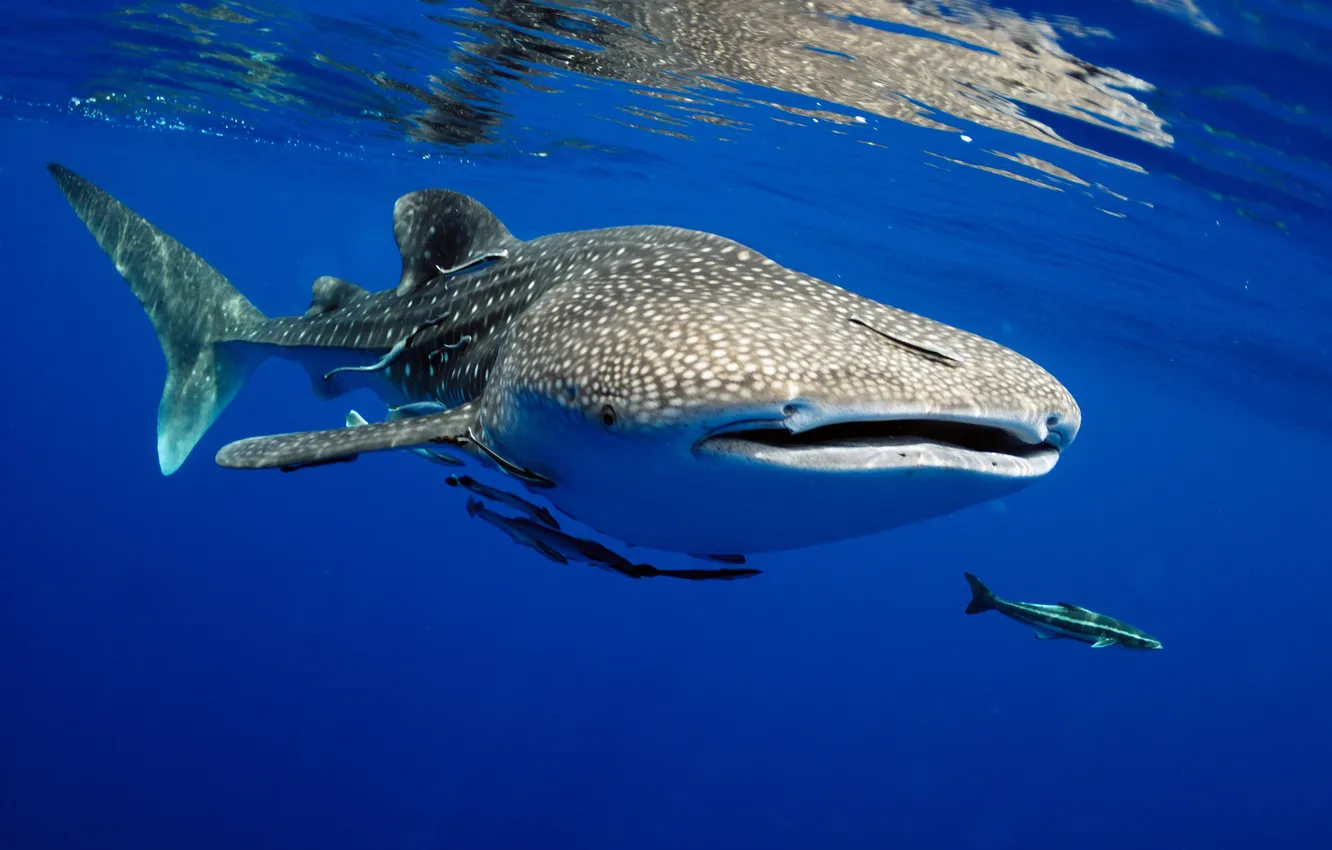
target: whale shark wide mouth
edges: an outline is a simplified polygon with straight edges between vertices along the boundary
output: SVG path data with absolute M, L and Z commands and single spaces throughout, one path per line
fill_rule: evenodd
M 695 452 L 705 455 L 718 455 L 789 468 L 831 471 L 859 471 L 926 469 L 967 471 L 999 477 L 1034 478 L 1048 473 L 1058 461 L 1060 450 L 1054 442 L 1030 443 L 1007 428 L 994 424 L 923 418 L 842 421 L 796 432 L 775 423 L 739 423 L 706 436 L 695 444 Z

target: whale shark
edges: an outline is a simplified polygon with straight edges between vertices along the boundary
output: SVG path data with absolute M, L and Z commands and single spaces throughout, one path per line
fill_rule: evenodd
M 349 462 L 369 452 L 422 449 L 447 465 L 449 457 L 503 477 L 588 527 L 624 543 L 678 553 L 724 553 L 723 558 L 806 547 L 892 529 L 1015 493 L 1048 475 L 1077 436 L 1082 414 L 1070 391 L 1039 364 L 992 340 L 879 302 L 787 267 L 721 235 L 668 226 L 634 225 L 517 238 L 480 200 L 447 189 L 422 189 L 398 198 L 391 228 L 402 259 L 397 284 L 373 292 L 338 277 L 319 277 L 304 314 L 268 318 L 212 266 L 99 187 L 58 163 L 47 167 L 74 210 L 145 308 L 166 358 L 166 378 L 157 418 L 157 453 L 162 474 L 174 474 L 259 364 L 274 356 L 304 367 L 318 397 L 328 399 L 367 387 L 389 408 L 385 421 L 237 440 L 218 450 L 215 463 L 228 469 L 294 469 Z

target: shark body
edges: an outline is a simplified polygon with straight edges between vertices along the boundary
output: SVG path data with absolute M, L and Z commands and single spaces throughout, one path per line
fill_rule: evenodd
M 173 474 L 258 364 L 272 355 L 301 363 L 322 399 L 368 386 L 392 409 L 386 421 L 336 429 L 250 438 L 222 447 L 215 460 L 223 467 L 292 469 L 345 461 L 371 451 L 423 448 L 439 462 L 467 459 L 516 479 L 566 514 L 624 543 L 683 553 L 754 553 L 801 547 L 881 531 L 1022 490 L 1051 471 L 1080 428 L 1080 410 L 1065 386 L 1032 361 L 990 340 L 872 300 L 785 267 L 734 241 L 713 234 L 670 227 L 627 226 L 518 239 L 480 202 L 460 193 L 432 188 L 404 195 L 394 205 L 393 232 L 403 260 L 398 286 L 374 293 L 338 278 L 320 277 L 305 315 L 267 318 L 210 265 L 107 193 L 63 166 L 48 166 L 67 199 L 145 308 L 167 359 L 167 376 L 158 416 L 158 457 L 163 474 Z

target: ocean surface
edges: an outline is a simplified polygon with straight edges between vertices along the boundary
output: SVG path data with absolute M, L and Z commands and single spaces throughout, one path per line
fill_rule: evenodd
M 1329 498 L 1332 452 L 1332 6 L 1324 2 L 1022 0 L 997 6 L 905 0 L 391 0 L 197 5 L 58 1 L 8 5 L 0 22 L 0 239 L 6 288 L 0 385 L 5 520 L 0 552 L 0 846 L 6 850 L 280 850 L 931 848 L 1208 850 L 1332 846 L 1324 813 L 1332 780 Z M 174 476 L 159 473 L 154 432 L 165 363 L 141 308 L 44 170 L 56 160 L 94 181 L 208 260 L 269 315 L 303 313 L 315 277 L 334 274 L 377 290 L 398 282 L 390 212 L 401 193 L 438 186 L 473 194 L 519 236 L 623 224 L 670 224 L 721 233 L 800 271 L 1004 343 L 1048 368 L 1079 400 L 1084 427 L 1053 473 L 1019 494 L 886 533 L 749 559 L 763 574 L 737 582 L 633 581 L 583 565 L 556 565 L 469 516 L 442 469 L 401 453 L 287 475 L 222 470 L 213 453 L 240 437 L 339 426 L 349 406 L 380 419 L 383 406 L 367 394 L 319 402 L 299 368 L 277 361 L 261 368 Z M 995 614 L 967 618 L 966 570 L 1014 600 L 1073 603 L 1126 620 L 1163 641 L 1163 652 L 1135 653 L 1046 640 Z M 663 553 L 658 567 L 700 565 Z

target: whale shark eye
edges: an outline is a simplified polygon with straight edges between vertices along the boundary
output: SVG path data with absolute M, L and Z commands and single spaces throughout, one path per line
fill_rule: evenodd
M 616 424 L 617 418 L 616 412 L 612 406 L 608 404 L 602 407 L 600 415 L 602 423 L 605 427 L 610 428 Z

